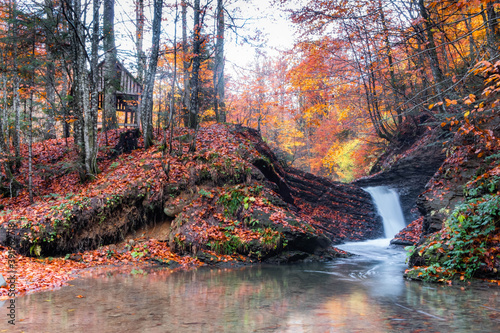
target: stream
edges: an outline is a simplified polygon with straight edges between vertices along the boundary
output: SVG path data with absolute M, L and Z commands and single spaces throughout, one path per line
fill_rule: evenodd
M 17 321 L 15 329 L 4 318 L 0 323 L 0 332 L 4 330 L 22 332 L 249 332 L 419 332 L 497 332 L 500 325 L 500 289 L 483 286 L 444 286 L 403 280 L 404 254 L 399 250 L 389 248 L 380 240 L 357 244 L 345 244 L 343 248 L 349 248 L 362 255 L 353 258 L 339 259 L 331 262 L 275 266 L 264 265 L 240 268 L 224 269 L 201 268 L 191 271 L 170 273 L 167 269 L 135 270 L 109 269 L 93 271 L 92 276 L 72 281 L 72 285 L 57 290 L 26 295 L 17 299 Z
M 261 265 L 227 269 L 199 268 L 194 270 L 173 272 L 167 269 L 155 269 L 143 270 L 131 267 L 93 269 L 87 276 L 71 281 L 71 285 L 58 290 L 31 294 L 16 299 L 17 320 L 15 328 L 7 323 L 5 303 L 1 309 L 0 332 L 124 332 L 349 332 L 498 332 L 500 325 L 500 288 L 478 283 L 460 286 L 449 286 L 406 281 L 401 275 L 406 267 L 404 250 L 389 246 L 390 238 L 362 242 L 344 244 L 338 247 L 357 255 L 324 263 L 308 263 L 288 265 Z

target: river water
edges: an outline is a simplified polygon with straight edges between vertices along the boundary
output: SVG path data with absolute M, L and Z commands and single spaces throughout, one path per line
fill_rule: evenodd
M 0 330 L 29 332 L 270 332 L 498 332 L 500 325 L 500 289 L 483 285 L 467 286 L 444 286 L 403 280 L 404 256 L 401 250 L 387 248 L 388 240 L 378 240 L 354 244 L 347 244 L 341 247 L 356 252 L 359 256 L 322 263 L 218 269 L 201 268 L 192 271 L 171 273 L 168 269 L 153 269 L 146 271 L 131 268 L 96 270 L 92 276 L 71 282 L 72 286 L 64 287 L 58 290 L 27 295 L 17 299 L 17 322 L 15 329 L 8 325 L 4 314 L 0 324 Z M 6 313 L 5 304 L 1 310 Z
M 0 332 L 124 332 L 298 332 L 484 332 L 500 332 L 500 288 L 481 284 L 461 286 L 447 286 L 408 281 L 403 278 L 403 272 L 406 267 L 404 251 L 400 248 L 390 248 L 388 238 L 363 242 L 345 244 L 339 247 L 357 256 L 327 262 L 276 266 L 261 265 L 241 268 L 220 269 L 200 268 L 190 271 L 173 272 L 167 269 L 155 269 L 143 270 L 131 267 L 111 268 L 92 270 L 90 276 L 73 281 L 71 285 L 57 290 L 27 295 L 16 299 L 16 326 L 8 325 L 6 302 L 0 310 Z M 370 190 L 384 221 L 385 228 L 391 228 L 390 236 L 403 227 L 397 195 L 389 188 Z

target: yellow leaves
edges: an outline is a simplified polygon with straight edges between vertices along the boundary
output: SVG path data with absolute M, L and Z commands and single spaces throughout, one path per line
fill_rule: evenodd
M 355 166 L 353 156 L 356 150 L 362 142 L 360 139 L 355 139 L 350 141 L 344 142 L 340 145 L 332 145 L 326 155 L 322 160 L 322 164 L 330 170 L 330 172 L 335 174 L 344 181 L 351 181 L 354 177 L 354 171 Z
M 295 125 L 293 121 L 289 120 L 285 120 L 282 122 L 277 122 L 275 128 L 278 129 L 278 135 L 277 142 L 279 142 L 281 149 L 290 154 L 295 154 L 293 153 L 297 151 L 298 147 L 301 147 L 305 145 L 303 138 L 304 138 L 304 133 L 298 129 Z

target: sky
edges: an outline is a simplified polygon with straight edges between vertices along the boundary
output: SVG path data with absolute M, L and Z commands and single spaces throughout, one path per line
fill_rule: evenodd
M 272 8 L 270 0 L 239 0 L 227 9 L 236 17 L 245 18 L 244 26 L 238 29 L 238 36 L 226 29 L 225 55 L 226 59 L 226 74 L 235 75 L 238 69 L 245 68 L 254 61 L 257 48 L 270 56 L 279 54 L 279 50 L 291 49 L 293 42 L 293 26 L 287 19 L 285 14 L 275 8 Z M 131 55 L 136 51 L 133 39 L 135 35 L 135 9 L 132 0 L 116 0 L 115 7 L 115 16 L 117 47 L 119 51 L 119 58 L 127 63 L 130 70 L 134 72 Z M 174 33 L 173 25 L 175 14 L 175 10 L 165 8 L 163 14 L 162 32 L 164 41 L 172 40 Z M 254 46 L 244 42 L 244 39 L 255 35 L 256 30 L 260 30 L 262 39 L 265 43 L 253 42 Z M 151 44 L 151 35 L 147 33 L 144 40 L 144 48 L 147 49 Z M 147 19 L 152 17 L 152 6 L 145 9 Z M 213 25 L 213 20 L 207 16 L 206 24 L 211 29 Z M 180 40 L 181 26 L 179 18 L 177 30 L 178 40 Z M 176 0 L 163 0 L 166 5 L 173 4 Z M 243 19 L 239 19 L 235 22 L 239 25 L 243 24 Z M 145 0 L 146 5 L 153 1 Z M 226 18 L 226 25 L 230 20 Z M 256 47 L 260 43 L 263 47 Z M 188 28 L 192 25 L 189 21 Z M 192 12 L 188 9 L 188 15 Z M 127 55 L 131 59 L 127 61 Z M 202 5 L 206 2 L 202 0 Z
M 280 50 L 289 50 L 293 45 L 294 39 L 293 28 L 292 24 L 287 19 L 285 14 L 271 7 L 270 1 L 262 0 L 258 1 L 252 1 L 253 4 L 244 8 L 244 14 L 254 18 L 248 21 L 243 29 L 242 34 L 247 30 L 250 35 L 254 30 L 258 29 L 262 32 L 262 36 L 265 41 L 264 46 L 257 49 L 271 56 L 278 54 Z M 230 35 L 226 43 L 226 68 L 230 71 L 232 66 L 244 67 L 253 62 L 257 48 L 248 44 L 242 45 L 234 40 L 234 36 Z

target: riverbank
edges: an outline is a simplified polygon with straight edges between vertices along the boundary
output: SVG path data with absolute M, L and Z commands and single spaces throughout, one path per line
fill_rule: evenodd
M 93 268 L 113 266 L 115 268 L 119 266 L 135 268 L 143 268 L 157 266 L 163 266 L 172 270 L 181 269 L 188 269 L 200 266 L 201 262 L 189 256 L 178 256 L 156 240 L 148 240 L 142 242 L 138 242 L 131 246 L 127 244 L 105 246 L 100 249 L 81 253 L 69 254 L 64 257 L 29 257 L 18 254 L 13 254 L 8 248 L 0 247 L 0 262 L 5 263 L 10 259 L 14 269 L 16 277 L 14 289 L 17 296 L 35 292 L 57 289 L 68 284 L 70 280 L 80 277 L 83 272 Z M 0 288 L 0 301 L 8 299 L 9 290 L 6 286 Z M 1 273 L 4 277 L 10 276 L 11 269 L 2 268 Z M 155 260 L 151 259 L 151 255 L 146 256 L 142 253 L 154 254 Z
M 362 185 L 374 185 L 383 184 L 395 188 L 403 199 L 403 206 L 413 212 L 414 220 L 394 238 L 393 244 L 409 245 L 409 268 L 404 275 L 411 279 L 447 283 L 478 278 L 488 280 L 496 283 L 500 282 L 500 130 L 498 118 L 494 114 L 477 112 L 473 116 L 465 117 L 456 116 L 441 124 L 441 128 L 432 129 L 413 145 L 397 153 L 397 149 L 386 155 L 389 161 L 383 159 L 378 162 L 385 167 L 370 177 L 360 179 L 356 183 Z

